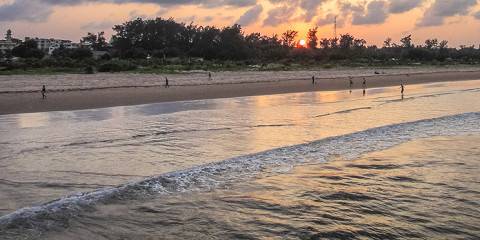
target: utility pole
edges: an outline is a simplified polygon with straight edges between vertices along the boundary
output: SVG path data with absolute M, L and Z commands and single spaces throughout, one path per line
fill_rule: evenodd
M 334 39 L 337 39 L 337 16 L 335 16 L 334 19 Z

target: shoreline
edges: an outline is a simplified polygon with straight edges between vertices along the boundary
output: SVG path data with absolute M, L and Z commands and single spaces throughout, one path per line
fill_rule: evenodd
M 316 84 L 312 85 L 311 78 L 274 80 L 225 82 L 206 84 L 172 84 L 168 89 L 161 85 L 137 86 L 120 86 L 65 89 L 55 89 L 48 92 L 47 99 L 42 99 L 39 90 L 17 91 L 0 91 L 0 115 L 23 113 L 76 110 L 146 104 L 152 103 L 223 98 L 305 92 L 345 90 L 349 90 L 348 77 L 335 77 L 333 78 L 316 78 Z M 352 76 L 354 84 L 352 89 L 361 89 L 363 78 L 367 79 L 367 88 L 386 87 L 400 85 L 401 80 L 407 84 L 407 95 L 409 84 L 417 84 L 452 81 L 480 80 L 480 71 L 473 70 L 469 71 L 449 71 L 410 73 L 386 74 L 363 76 Z

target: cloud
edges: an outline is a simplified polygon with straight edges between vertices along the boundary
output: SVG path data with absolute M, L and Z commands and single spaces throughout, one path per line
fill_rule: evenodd
M 385 1 L 371 1 L 373 2 L 369 2 L 366 8 L 363 12 L 355 11 L 353 14 L 352 24 L 354 25 L 358 25 L 379 24 L 384 23 L 387 18 L 388 18 L 387 5 Z
M 137 3 L 141 4 L 144 3 L 156 4 L 160 6 L 170 7 L 178 5 L 196 5 L 209 8 L 218 7 L 243 7 L 254 6 L 257 2 L 257 0 L 12 0 L 3 4 L 0 2 L 0 21 L 45 21 L 53 12 L 53 8 L 57 6 L 72 6 L 90 3 L 110 3 L 114 4 Z
M 268 13 L 268 17 L 264 20 L 263 25 L 266 26 L 272 26 L 274 27 L 289 21 L 295 13 L 296 8 L 291 6 L 285 5 L 271 9 Z
M 321 18 L 317 18 L 317 22 L 316 22 L 318 26 L 333 25 L 336 14 L 330 13 Z M 345 18 L 337 16 L 337 27 L 341 28 L 342 27 L 345 25 Z
M 234 6 L 243 7 L 255 5 L 257 0 L 37 0 L 40 2 L 51 5 L 77 5 L 85 3 L 112 3 L 116 4 L 133 3 L 147 3 L 161 5 L 201 5 L 209 7 L 228 6 Z
M 141 12 L 142 11 L 135 10 L 133 10 L 129 12 L 129 18 L 132 19 L 142 18 L 143 19 L 148 18 L 148 15 Z
M 110 29 L 117 23 L 113 22 L 114 21 L 104 20 L 106 21 L 98 22 L 90 22 L 81 26 L 82 31 L 83 30 L 92 32 L 93 31 L 100 31 Z
M 211 16 L 207 16 L 203 18 L 202 21 L 206 23 L 213 21 L 214 18 Z
M 0 21 L 25 21 L 36 22 L 45 21 L 51 14 L 53 12 L 51 8 L 45 8 L 41 2 L 34 0 L 17 0 L 12 2 L 0 5 Z
M 389 9 L 390 13 L 403 13 L 411 10 L 415 8 L 425 1 L 423 0 L 390 0 Z
M 300 3 L 300 7 L 305 11 L 305 15 L 304 18 L 306 22 L 310 22 L 316 15 L 318 11 L 318 10 L 323 3 L 327 1 L 323 0 L 301 0 Z
M 243 26 L 247 26 L 258 20 L 263 10 L 263 6 L 259 4 L 258 4 L 246 11 L 237 21 L 237 23 Z
M 418 22 L 417 21 L 417 26 L 421 27 L 436 26 L 442 25 L 447 17 L 458 16 L 463 16 L 468 14 L 470 8 L 477 4 L 477 0 L 457 0 L 453 1 L 441 0 L 436 0 L 426 11 L 423 18 Z

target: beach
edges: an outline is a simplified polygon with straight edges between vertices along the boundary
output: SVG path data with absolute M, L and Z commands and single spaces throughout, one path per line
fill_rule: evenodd
M 249 96 L 302 92 L 344 90 L 349 90 L 349 78 L 354 82 L 352 89 L 361 89 L 364 77 L 367 83 L 367 88 L 374 88 L 390 86 L 400 86 L 400 82 L 408 85 L 434 82 L 457 81 L 480 79 L 480 69 L 473 67 L 467 67 L 459 68 L 447 67 L 445 68 L 404 68 L 382 69 L 342 69 L 307 71 L 245 72 L 223 72 L 213 73 L 213 77 L 210 81 L 207 72 L 197 72 L 165 75 L 149 74 L 101 74 L 87 75 L 75 74 L 53 75 L 38 75 L 0 76 L 0 114 L 73 110 L 144 104 L 150 103 Z M 43 84 L 47 86 L 47 99 L 41 99 L 40 90 Z M 165 77 L 169 79 L 170 88 L 164 88 Z M 311 76 L 315 76 L 315 84 L 312 84 Z

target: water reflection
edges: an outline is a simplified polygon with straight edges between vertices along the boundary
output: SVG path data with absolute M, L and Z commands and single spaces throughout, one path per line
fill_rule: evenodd
M 30 113 L 26 114 L 19 114 L 16 119 L 17 124 L 18 128 L 31 128 L 47 126 L 49 122 L 50 117 L 48 113 Z

